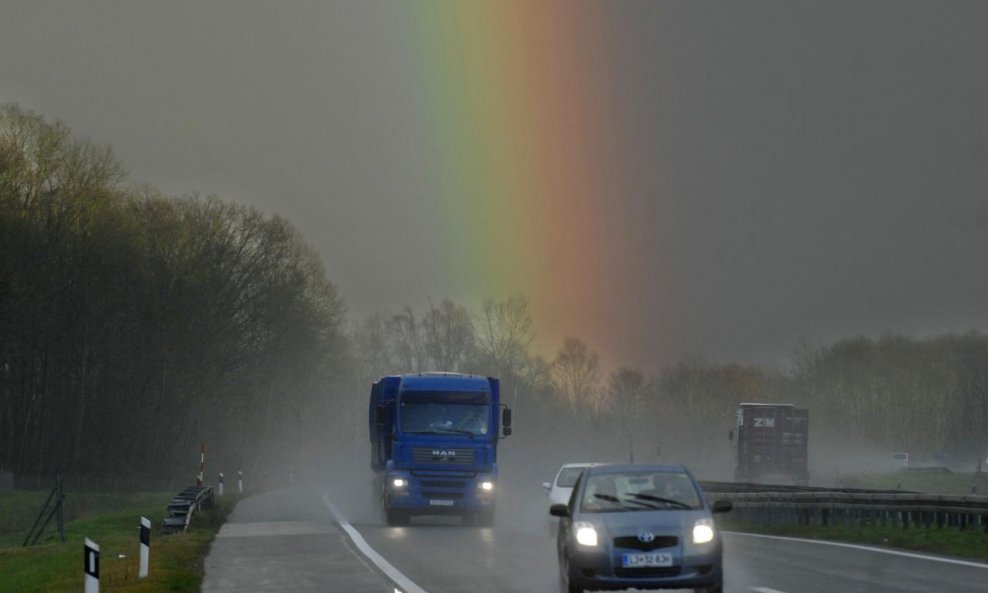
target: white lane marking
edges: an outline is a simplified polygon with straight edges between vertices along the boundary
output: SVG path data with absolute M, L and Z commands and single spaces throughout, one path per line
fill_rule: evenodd
M 753 587 L 749 590 L 759 593 L 785 593 L 785 592 L 769 588 L 763 587 Z
M 412 581 L 369 546 L 360 533 L 354 528 L 348 522 L 329 500 L 328 495 L 324 493 L 322 497 L 324 503 L 334 518 L 347 533 L 358 549 L 396 584 L 405 593 L 428 593 Z
M 727 534 L 740 536 L 810 543 L 868 551 L 905 557 L 946 563 L 977 568 L 988 569 L 988 564 L 927 555 L 847 543 L 769 535 L 722 531 Z

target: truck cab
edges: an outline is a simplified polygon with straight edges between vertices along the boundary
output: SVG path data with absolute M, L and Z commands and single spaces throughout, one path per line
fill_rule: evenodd
M 380 499 L 388 525 L 406 524 L 412 515 L 432 515 L 455 514 L 482 525 L 492 524 L 494 516 L 498 474 L 497 446 L 500 439 L 510 434 L 511 411 L 499 403 L 499 379 L 450 373 L 422 373 L 418 374 L 384 377 L 372 385 L 370 399 L 371 467 L 377 472 Z

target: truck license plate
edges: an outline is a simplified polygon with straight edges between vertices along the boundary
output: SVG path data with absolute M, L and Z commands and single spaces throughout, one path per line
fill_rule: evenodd
M 453 500 L 434 499 L 430 499 L 429 504 L 432 506 L 453 506 L 454 502 Z
M 622 563 L 624 568 L 647 567 L 667 567 L 672 566 L 672 558 L 671 554 L 665 553 L 626 553 L 622 555 Z

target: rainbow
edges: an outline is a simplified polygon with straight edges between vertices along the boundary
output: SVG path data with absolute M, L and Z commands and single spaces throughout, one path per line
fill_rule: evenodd
M 609 51 L 614 33 L 606 2 L 419 2 L 404 4 L 409 67 L 422 74 L 413 97 L 428 138 L 429 178 L 441 204 L 437 225 L 445 248 L 438 257 L 446 271 L 450 298 L 476 306 L 482 299 L 522 294 L 529 299 L 538 333 L 537 350 L 551 358 L 566 336 L 578 336 L 603 355 L 605 361 L 621 364 L 623 332 L 634 324 L 637 257 L 626 238 L 632 222 L 627 208 L 629 172 L 625 166 L 619 86 L 614 83 Z

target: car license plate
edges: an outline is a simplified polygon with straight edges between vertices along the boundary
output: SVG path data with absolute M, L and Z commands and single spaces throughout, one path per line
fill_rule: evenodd
M 668 553 L 626 553 L 622 555 L 622 564 L 624 568 L 649 567 L 668 567 L 673 565 L 672 555 Z
M 432 506 L 453 506 L 455 501 L 451 500 L 435 499 L 430 499 L 429 504 Z

